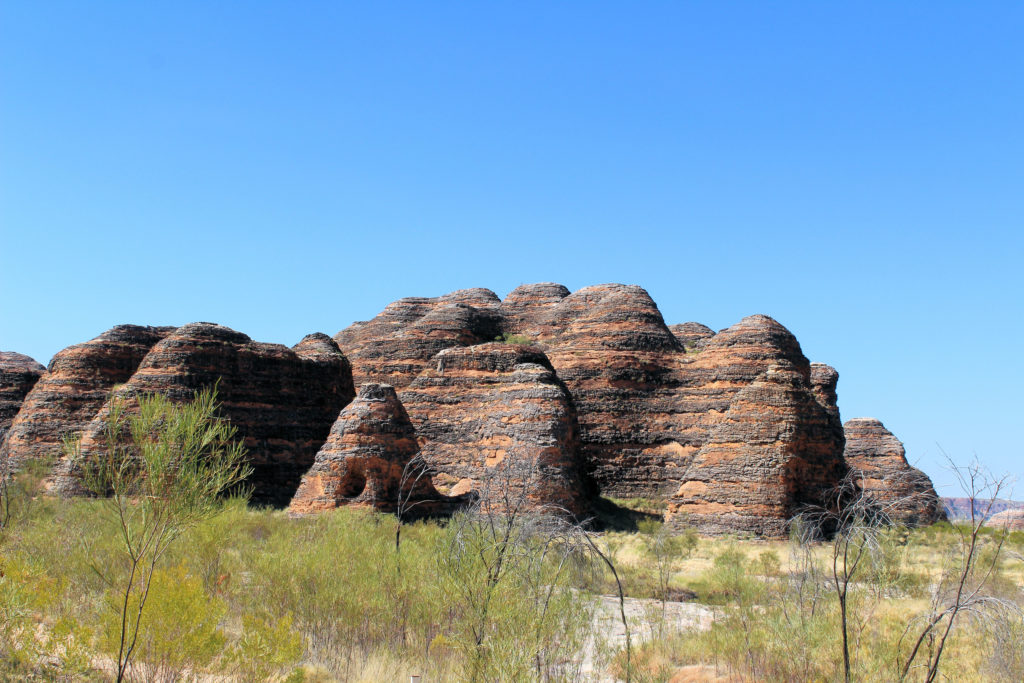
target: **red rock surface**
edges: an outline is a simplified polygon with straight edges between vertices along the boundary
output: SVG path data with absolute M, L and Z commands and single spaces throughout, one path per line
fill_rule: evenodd
M 775 364 L 748 386 L 737 393 L 726 412 L 714 427 L 707 442 L 696 455 L 684 481 L 669 502 L 668 519 L 673 526 L 689 525 L 704 533 L 748 532 L 763 537 L 784 537 L 788 532 L 788 520 L 807 504 L 818 504 L 843 476 L 845 467 L 842 457 L 842 433 L 836 430 L 834 422 L 814 397 L 806 373 L 792 363 L 782 361 Z
M 0 444 L 2 444 L 5 434 L 19 411 L 26 396 L 45 372 L 46 368 L 28 356 L 13 352 L 0 352 Z
M 578 516 L 586 512 L 591 492 L 578 457 L 576 415 L 569 393 L 555 375 L 547 358 L 539 348 L 514 344 L 491 343 L 465 348 L 450 348 L 436 355 L 433 366 L 425 370 L 399 395 L 414 425 L 422 454 L 435 472 L 434 485 L 454 495 L 483 490 L 499 464 L 513 474 L 512 487 L 532 478 L 536 483 L 528 494 L 533 505 L 561 507 Z
M 1024 531 L 1024 508 L 1018 508 L 1005 510 L 994 515 L 988 520 L 987 525 L 991 527 L 1000 529 L 1004 528 L 1010 531 Z
M 891 518 L 910 525 L 922 525 L 945 519 L 945 510 L 929 478 L 920 470 L 909 465 L 903 445 L 881 422 L 873 418 L 854 418 L 844 424 L 846 443 L 844 456 L 848 465 L 856 477 L 863 491 L 888 508 Z
M 15 464 L 34 459 L 60 457 L 63 437 L 81 433 L 104 404 L 115 385 L 127 382 L 144 357 L 155 344 L 173 331 L 174 327 L 146 327 L 131 325 L 118 325 L 90 341 L 66 348 L 54 356 L 47 371 L 25 398 L 21 410 L 13 421 L 4 447 Z
M 413 426 L 393 387 L 380 384 L 365 384 L 360 387 L 357 397 L 342 411 L 332 427 L 326 443 L 320 449 L 310 470 L 305 475 L 289 507 L 289 512 L 296 514 L 316 513 L 343 506 L 366 507 L 385 512 L 397 512 L 400 490 L 404 504 L 414 516 L 432 512 L 446 503 L 433 486 L 429 476 L 417 477 L 419 470 L 405 470 L 419 450 Z
M 176 401 L 189 401 L 199 389 L 217 384 L 220 413 L 234 425 L 247 450 L 254 471 L 250 479 L 253 502 L 281 506 L 287 505 L 326 437 L 339 412 L 354 396 L 350 366 L 332 339 L 322 334 L 309 335 L 291 349 L 282 345 L 254 342 L 246 335 L 213 323 L 193 323 L 177 329 L 151 349 L 130 379 L 114 392 L 115 399 L 129 400 L 139 393 L 160 393 Z M 95 416 L 83 435 L 82 450 L 87 453 L 102 446 L 104 424 L 108 408 L 104 407 Z M 81 491 L 77 472 L 66 463 L 57 472 L 54 490 L 65 495 Z
M 491 341 L 500 333 L 498 308 L 501 302 L 494 293 L 485 289 L 468 289 L 433 298 L 414 297 L 402 299 L 389 305 L 373 320 L 355 323 L 333 337 L 352 364 L 354 381 L 359 385 L 370 382 L 386 383 L 398 388 L 408 385 L 438 352 L 450 347 L 471 345 Z
M 809 379 L 810 367 L 792 333 L 768 316 L 751 316 L 715 335 L 702 325 L 689 322 L 669 330 L 651 296 L 639 286 L 612 284 L 587 287 L 570 294 L 565 287 L 550 282 L 518 287 L 505 298 L 498 310 L 501 333 L 525 336 L 540 347 L 569 391 L 578 416 L 581 457 L 605 496 L 663 498 L 676 491 L 694 454 L 705 444 L 712 428 L 728 408 L 734 396 L 777 361 L 790 361 Z M 402 300 L 391 305 L 373 321 L 352 326 L 337 336 L 352 345 L 357 375 L 384 379 L 403 387 L 416 372 L 427 366 L 430 349 L 420 341 L 409 352 L 408 339 L 422 337 L 408 329 L 439 301 L 466 298 L 459 292 L 435 299 Z M 489 314 L 493 311 L 491 297 L 478 297 Z M 472 342 L 465 338 L 448 342 L 453 346 Z M 400 360 L 415 355 L 414 364 Z

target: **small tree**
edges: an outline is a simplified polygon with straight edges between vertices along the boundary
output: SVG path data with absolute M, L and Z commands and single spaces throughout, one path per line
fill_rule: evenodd
M 801 523 L 796 525 L 802 536 L 799 540 L 803 543 L 813 542 L 831 533 L 830 581 L 839 605 L 841 637 L 845 682 L 851 681 L 850 634 L 850 617 L 849 602 L 851 586 L 879 553 L 881 531 L 892 523 L 889 513 L 891 505 L 882 505 L 859 487 L 860 473 L 852 469 L 827 498 L 824 507 L 810 508 L 801 515 Z
M 65 449 L 80 469 L 87 489 L 104 498 L 109 515 L 118 528 L 128 572 L 119 589 L 119 625 L 116 629 L 117 681 L 123 681 L 137 652 L 147 599 L 156 572 L 168 549 L 184 532 L 219 512 L 218 496 L 245 479 L 252 470 L 244 461 L 244 449 L 235 439 L 236 429 L 217 416 L 216 389 L 203 389 L 187 404 L 175 404 L 162 395 L 141 395 L 129 402 L 119 398 L 111 401 L 100 447 L 83 454 L 80 441 L 66 442 Z
M 661 602 L 661 616 L 659 624 L 659 635 L 663 632 L 670 591 L 670 580 L 680 562 L 689 557 L 698 545 L 698 537 L 694 529 L 686 528 L 681 534 L 674 534 L 663 522 L 655 520 L 640 520 L 637 525 L 640 532 L 645 553 L 654 561 L 657 572 L 658 596 Z

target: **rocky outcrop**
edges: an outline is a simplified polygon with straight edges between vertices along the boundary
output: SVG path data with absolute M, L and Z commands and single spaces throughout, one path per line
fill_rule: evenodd
M 837 371 L 831 366 L 821 363 L 810 363 L 810 379 L 812 390 L 816 399 L 829 414 L 838 420 L 840 415 L 838 406 L 837 385 L 839 376 Z
M 26 396 L 46 371 L 45 367 L 26 355 L 13 352 L 0 352 L 0 447 L 2 447 L 4 435 L 11 425 Z
M 1009 531 L 1024 531 L 1024 508 L 1018 508 L 1014 509 L 1008 509 L 995 514 L 988 520 L 987 525 L 997 529 L 1005 529 Z
M 197 390 L 216 385 L 221 415 L 238 429 L 238 437 L 243 440 L 253 472 L 248 483 L 253 486 L 252 499 L 257 503 L 281 506 L 287 505 L 341 410 L 354 396 L 350 366 L 333 340 L 322 334 L 309 335 L 291 349 L 282 345 L 254 342 L 246 335 L 213 323 L 193 323 L 179 328 L 153 346 L 132 376 L 115 390 L 111 400 L 126 401 L 130 407 L 133 396 L 145 393 L 160 393 L 176 401 L 190 401 Z M 82 448 L 84 454 L 103 447 L 103 432 L 109 405 L 93 413 L 93 419 L 83 433 Z M 58 469 L 53 490 L 66 496 L 81 491 L 78 473 L 68 462 Z
M 578 416 L 580 457 L 605 496 L 665 498 L 678 488 L 694 455 L 704 444 L 736 394 L 776 362 L 789 361 L 810 381 L 810 366 L 795 338 L 786 328 L 767 316 L 751 316 L 716 334 L 699 323 L 686 323 L 669 329 L 648 292 L 634 285 L 608 284 L 584 288 L 572 293 L 559 284 L 542 283 L 517 287 L 496 307 L 491 296 L 458 292 L 434 299 L 405 299 L 390 305 L 371 322 L 355 324 L 335 337 L 354 359 L 356 376 L 405 387 L 416 374 L 430 366 L 430 355 L 437 347 L 426 344 L 415 325 L 444 302 L 458 301 L 484 312 L 489 326 L 496 319 L 500 333 L 524 337 L 541 349 L 570 394 Z M 459 337 L 435 332 L 451 349 L 490 339 L 492 328 Z M 466 323 L 456 329 L 472 329 Z
M 536 283 L 538 284 L 521 285 L 507 295 L 500 305 L 503 332 L 512 335 L 525 335 L 548 336 L 554 331 L 550 330 L 541 331 L 546 322 L 556 329 L 561 325 L 559 319 L 550 315 L 551 308 L 570 295 L 570 291 L 563 285 L 554 283 Z
M 844 456 L 849 467 L 863 491 L 885 506 L 890 517 L 897 521 L 910 525 L 922 525 L 945 519 L 944 508 L 929 478 L 920 470 L 909 465 L 903 445 L 881 422 L 873 418 L 854 418 L 844 424 L 846 442 Z
M 677 339 L 686 349 L 690 350 L 699 349 L 704 341 L 714 336 L 715 332 L 710 328 L 700 323 L 694 322 L 687 322 L 682 324 L 670 325 L 669 329 Z
M 952 522 L 971 521 L 972 509 L 975 517 L 979 517 L 985 514 L 993 515 L 1008 509 L 1024 508 L 1024 501 L 1016 501 L 1004 499 L 985 500 L 980 498 L 974 499 L 967 497 L 943 497 L 941 499 L 947 518 Z
M 815 399 L 806 374 L 792 363 L 783 361 L 773 365 L 754 382 L 737 393 L 725 414 L 712 431 L 707 442 L 696 455 L 684 481 L 669 502 L 668 519 L 673 526 L 691 526 L 703 533 L 747 532 L 763 537 L 782 537 L 788 533 L 788 521 L 805 505 L 823 503 L 826 494 L 843 476 L 845 468 L 842 458 L 842 436 L 828 414 Z
M 408 385 L 438 352 L 450 347 L 471 345 L 491 341 L 500 333 L 499 311 L 500 301 L 494 293 L 485 289 L 468 289 L 433 298 L 412 297 L 399 300 L 389 305 L 373 320 L 355 323 L 333 337 L 352 364 L 354 381 L 358 384 L 373 382 L 386 383 L 398 388 Z
M 509 294 L 502 306 L 503 315 L 516 321 L 512 332 L 534 339 L 545 351 L 557 373 L 570 392 L 578 414 L 581 456 L 605 495 L 656 497 L 688 454 L 674 437 L 674 389 L 677 383 L 673 374 L 684 354 L 681 344 L 667 327 L 657 307 L 646 291 L 636 286 L 611 284 L 587 287 L 562 297 L 556 285 L 523 286 Z
M 398 512 L 401 491 L 402 511 L 412 516 L 420 516 L 451 507 L 451 501 L 437 493 L 425 468 L 410 464 L 419 451 L 414 428 L 393 387 L 380 384 L 363 384 L 357 396 L 340 414 L 332 427 L 326 442 L 316 455 L 314 464 L 304 476 L 289 508 L 291 514 L 310 514 L 343 506 L 364 507 L 385 512 Z
M 170 327 L 147 327 L 132 325 L 118 325 L 90 341 L 66 348 L 53 357 L 48 369 L 25 398 L 20 411 L 11 425 L 4 449 L 16 465 L 32 459 L 57 458 L 61 454 L 63 438 L 81 433 L 101 408 L 116 385 L 127 382 L 151 348 L 176 328 Z
M 415 427 L 422 455 L 435 472 L 434 485 L 453 495 L 475 492 L 484 497 L 483 504 L 492 504 L 496 488 L 513 491 L 518 497 L 524 490 L 533 506 L 556 506 L 578 516 L 585 513 L 592 493 L 578 457 L 576 415 L 570 394 L 556 376 L 547 357 L 537 347 L 499 343 L 491 343 L 465 348 L 450 348 L 436 355 L 433 366 L 425 370 L 399 395 Z

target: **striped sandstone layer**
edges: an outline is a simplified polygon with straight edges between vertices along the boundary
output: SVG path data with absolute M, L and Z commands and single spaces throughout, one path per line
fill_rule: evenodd
M 468 289 L 433 298 L 415 297 L 405 298 L 388 305 L 380 314 L 370 321 L 358 322 L 335 335 L 334 339 L 352 364 L 354 381 L 358 385 L 369 382 L 387 383 L 399 390 L 409 384 L 438 352 L 448 348 L 473 345 L 494 340 L 500 331 L 498 312 L 500 299 L 488 289 Z
M 28 356 L 13 352 L 0 352 L 0 444 L 2 444 L 4 435 L 11 425 L 26 396 L 46 371 L 45 367 Z
M 289 508 L 290 513 L 299 515 L 320 512 L 344 506 L 365 507 L 384 512 L 398 512 L 401 492 L 402 509 L 415 517 L 436 513 L 451 506 L 451 502 L 437 492 L 432 483 L 429 474 L 409 465 L 419 450 L 415 430 L 393 387 L 381 384 L 363 384 L 353 402 L 343 409 L 332 427 L 326 443 L 321 447 L 310 470 L 305 474 Z
M 518 287 L 499 304 L 498 323 L 501 334 L 525 336 L 546 354 L 552 368 L 568 390 L 578 417 L 580 460 L 603 494 L 624 497 L 668 498 L 686 478 L 692 458 L 701 449 L 739 391 L 750 385 L 775 362 L 790 362 L 808 383 L 812 371 L 795 338 L 786 328 L 767 316 L 751 316 L 716 334 L 696 322 L 669 328 L 648 292 L 637 286 L 616 284 L 587 287 L 572 293 L 559 284 L 542 283 Z M 437 306 L 439 301 L 467 298 L 459 292 L 434 299 L 403 300 L 392 305 L 370 323 L 358 323 L 336 336 L 340 340 L 358 339 L 361 345 L 377 348 L 381 354 L 416 337 L 405 328 L 422 318 L 400 313 L 414 306 Z M 398 387 L 408 384 L 428 362 L 420 360 L 404 367 L 392 362 L 389 376 Z M 372 376 L 382 364 L 378 358 L 369 358 L 359 347 L 352 352 L 356 375 Z M 493 298 L 482 299 L 487 320 L 494 320 Z M 824 407 L 812 407 L 815 420 Z M 429 353 L 419 345 L 420 359 Z M 833 425 L 840 438 L 842 425 Z M 841 441 L 834 456 L 841 457 Z M 394 379 L 398 373 L 406 374 L 400 381 Z M 405 402 L 416 423 L 414 410 Z
M 1024 508 L 1017 508 L 1002 511 L 992 516 L 986 523 L 988 526 L 999 529 L 1005 529 L 1009 531 L 1024 531 Z
M 60 458 L 63 437 L 79 435 L 103 406 L 115 386 L 128 381 L 150 349 L 173 331 L 174 327 L 147 327 L 132 325 L 119 325 L 89 341 L 66 348 L 54 356 L 48 369 L 25 398 L 20 411 L 11 424 L 6 444 L 2 446 L 16 465 L 33 459 Z
M 514 344 L 490 343 L 466 348 L 450 348 L 436 355 L 433 366 L 426 369 L 399 395 L 415 427 L 422 455 L 434 471 L 434 485 L 454 495 L 475 492 L 484 497 L 483 504 L 491 504 L 497 477 L 503 477 L 505 488 L 523 492 L 523 487 L 532 506 L 556 506 L 580 517 L 587 511 L 593 491 L 587 481 L 577 451 L 577 420 L 570 394 L 556 376 L 545 354 L 535 347 Z
M 133 397 L 143 393 L 158 393 L 180 402 L 191 400 L 197 390 L 216 385 L 221 414 L 237 428 L 254 471 L 248 482 L 253 487 L 252 500 L 257 503 L 279 506 L 287 505 L 341 410 L 354 396 L 350 366 L 334 342 L 324 334 L 310 334 L 291 349 L 282 345 L 255 342 L 242 333 L 211 323 L 194 323 L 181 327 L 152 347 L 132 376 L 114 391 L 113 400 L 124 400 L 130 405 Z M 109 404 L 96 411 L 83 435 L 82 452 L 87 454 L 101 447 Z M 58 468 L 54 489 L 65 496 L 82 490 L 78 472 L 68 462 Z
M 855 418 L 846 422 L 844 426 L 846 441 L 844 456 L 862 490 L 887 508 L 890 516 L 896 520 L 909 525 L 929 524 L 946 518 L 944 508 L 929 478 L 922 472 L 908 464 L 903 445 L 881 422 L 873 418 Z
M 806 504 L 819 504 L 847 471 L 842 458 L 842 433 L 835 430 L 834 423 L 815 398 L 806 374 L 791 363 L 783 361 L 776 364 L 736 395 L 728 410 L 712 431 L 708 441 L 696 455 L 685 481 L 669 501 L 668 516 L 672 526 L 691 526 L 703 533 L 749 532 L 764 537 L 781 537 L 787 534 L 789 520 Z

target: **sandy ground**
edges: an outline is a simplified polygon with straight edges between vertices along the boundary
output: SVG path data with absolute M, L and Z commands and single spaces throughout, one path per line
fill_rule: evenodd
M 602 658 L 603 653 L 616 653 L 624 649 L 626 644 L 626 634 L 622 620 L 618 597 L 602 596 L 595 613 L 593 635 L 588 644 L 581 671 L 585 679 L 601 683 L 614 683 L 615 679 L 602 675 L 608 663 Z M 630 628 L 630 639 L 634 647 L 658 634 L 662 605 L 659 600 L 631 598 L 626 597 L 624 604 L 627 622 Z M 665 607 L 665 620 L 662 627 L 665 633 L 687 630 L 706 630 L 710 628 L 714 615 L 713 609 L 696 603 L 669 601 Z

